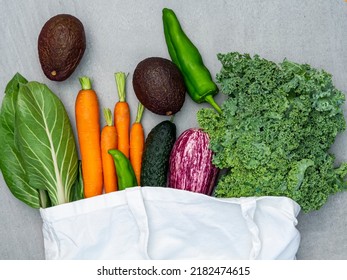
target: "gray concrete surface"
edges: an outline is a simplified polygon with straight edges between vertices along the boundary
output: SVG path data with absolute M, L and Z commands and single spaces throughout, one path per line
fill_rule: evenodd
M 147 57 L 154 56 L 168 57 L 162 30 L 161 11 L 164 6 L 174 9 L 187 33 L 199 49 L 207 66 L 214 76 L 219 70 L 220 65 L 216 58 L 216 53 L 234 51 L 256 53 L 268 59 L 279 61 L 285 58 L 302 63 L 308 63 L 317 68 L 323 68 L 332 74 L 336 87 L 347 93 L 347 3 L 342 0 L 270 0 L 162 1 L 106 0 L 88 1 L 0 0 L 0 34 L 0 102 L 7 83 L 15 73 L 19 72 L 29 80 L 35 80 L 46 83 L 62 100 L 72 120 L 74 119 L 74 103 L 79 87 L 78 77 L 82 75 L 90 76 L 99 95 L 100 107 L 109 106 L 118 99 L 113 74 L 117 71 L 130 72 L 129 81 L 138 62 Z M 59 13 L 70 13 L 81 19 L 85 26 L 87 41 L 87 49 L 81 63 L 73 75 L 67 81 L 60 83 L 49 81 L 44 75 L 40 67 L 37 52 L 37 37 L 41 28 L 47 19 Z M 302 241 L 297 255 L 297 259 L 347 259 L 347 192 L 332 196 L 326 205 L 318 211 L 307 214 L 301 213 L 298 218 Z M 41 219 L 38 211 L 30 208 L 14 198 L 7 188 L 0 174 L 0 259 L 44 259 Z M 197 126 L 195 116 L 198 109 L 205 105 L 197 105 L 187 98 L 182 110 L 176 117 L 175 121 L 178 126 L 178 133 L 190 127 Z M 332 149 L 336 156 L 336 163 L 347 161 L 347 131 L 338 137 Z M 143 120 L 146 132 L 157 123 L 165 118 L 146 111 Z M 136 111 L 136 99 L 130 83 L 127 84 L 128 98 L 132 111 Z M 216 101 L 221 102 L 224 96 L 219 95 Z M 346 113 L 347 105 L 343 105 Z

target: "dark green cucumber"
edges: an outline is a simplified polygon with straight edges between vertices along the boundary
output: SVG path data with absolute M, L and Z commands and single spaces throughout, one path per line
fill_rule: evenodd
M 166 187 L 167 179 L 167 175 L 169 166 L 169 162 L 170 154 L 176 139 L 176 125 L 172 121 L 166 120 L 156 125 L 149 133 L 146 139 L 145 144 L 142 160 L 141 179 L 141 186 L 155 186 Z

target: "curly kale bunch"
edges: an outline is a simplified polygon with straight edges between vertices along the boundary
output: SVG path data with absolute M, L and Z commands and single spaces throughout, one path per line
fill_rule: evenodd
M 222 92 L 228 96 L 222 105 L 222 115 L 210 109 L 200 109 L 197 117 L 200 126 L 209 133 L 211 140 L 210 146 L 214 153 L 213 163 L 218 167 L 228 171 L 217 183 L 214 195 L 218 197 L 269 196 L 288 196 L 299 204 L 304 212 L 319 209 L 327 200 L 328 196 L 346 188 L 345 177 L 347 173 L 347 164 L 343 163 L 340 167 L 334 167 L 334 156 L 328 152 L 338 133 L 345 130 L 346 125 L 341 106 L 345 99 L 344 94 L 333 86 L 331 75 L 324 71 L 315 69 L 306 64 L 299 64 L 286 60 L 278 64 L 259 57 L 234 52 L 225 54 L 218 54 L 218 58 L 222 64 L 222 69 L 217 75 L 217 81 Z

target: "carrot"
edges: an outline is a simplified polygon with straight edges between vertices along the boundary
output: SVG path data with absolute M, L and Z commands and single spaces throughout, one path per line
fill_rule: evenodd
M 144 148 L 145 142 L 144 130 L 141 121 L 144 109 L 144 106 L 140 103 L 139 102 L 138 106 L 136 118 L 134 123 L 132 124 L 130 132 L 130 161 L 135 173 L 137 180 L 139 187 L 140 185 L 140 178 L 142 163 L 142 156 Z
M 115 126 L 117 130 L 117 138 L 118 148 L 129 160 L 130 131 L 130 112 L 129 105 L 126 100 L 126 90 L 125 92 L 126 84 L 126 77 L 125 73 L 121 72 L 117 72 L 115 75 L 119 99 L 115 106 L 114 111 L 114 120 Z
M 75 112 L 77 132 L 81 157 L 82 171 L 82 175 L 84 187 L 84 195 L 86 198 L 98 195 L 102 193 L 103 183 L 102 166 L 100 142 L 99 105 L 97 95 L 95 91 L 92 88 L 91 82 L 89 78 L 84 76 L 79 79 L 81 84 L 82 88 L 78 93 L 75 104 Z
M 101 132 L 101 151 L 103 171 L 104 187 L 106 193 L 117 191 L 117 179 L 116 170 L 113 157 L 107 152 L 112 149 L 117 149 L 117 133 L 116 128 L 113 124 L 112 119 L 112 113 L 110 109 L 104 107 L 103 111 L 105 120 L 106 120 L 106 124 L 103 128 Z

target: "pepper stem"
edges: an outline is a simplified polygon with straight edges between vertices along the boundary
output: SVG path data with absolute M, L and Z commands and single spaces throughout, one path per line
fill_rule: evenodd
M 215 102 L 212 95 L 208 95 L 205 97 L 205 101 L 208 103 L 220 114 L 222 113 L 222 111 L 218 104 Z
M 113 125 L 112 118 L 112 113 L 110 109 L 108 108 L 103 108 L 103 112 L 106 123 L 107 126 L 111 126 Z
M 126 81 L 127 75 L 123 72 L 118 72 L 116 73 L 115 74 L 115 78 L 117 86 L 118 94 L 120 103 L 121 102 L 125 102 L 126 100 L 126 90 L 125 92 L 126 86 Z
M 83 76 L 79 78 L 80 84 L 81 84 L 82 90 L 88 90 L 92 89 L 92 84 L 90 78 L 86 76 Z

